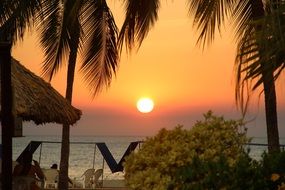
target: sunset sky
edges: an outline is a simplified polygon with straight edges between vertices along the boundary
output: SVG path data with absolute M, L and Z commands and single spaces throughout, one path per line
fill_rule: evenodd
M 71 135 L 154 135 L 162 127 L 171 129 L 179 123 L 189 128 L 198 120 L 203 119 L 202 114 L 210 110 L 219 115 L 223 115 L 227 118 L 239 119 L 241 115 L 235 106 L 234 93 L 235 83 L 234 70 L 235 42 L 230 27 L 226 26 L 222 36 L 217 35 L 214 44 L 202 50 L 200 47 L 196 46 L 197 34 L 192 26 L 192 19 L 187 15 L 186 1 L 161 1 L 161 8 L 159 14 L 159 20 L 149 33 L 138 52 L 134 52 L 130 55 L 123 53 L 120 62 L 120 67 L 116 77 L 109 88 L 93 99 L 85 85 L 79 72 L 76 73 L 73 95 L 73 105 L 83 111 L 82 119 L 71 129 Z M 29 69 L 39 76 L 41 72 L 41 64 L 43 60 L 43 54 L 39 45 L 36 30 L 27 34 L 23 42 L 18 44 L 13 48 L 12 55 Z M 255 93 L 247 119 L 252 121 L 247 125 L 250 136 L 266 136 L 263 100 L 263 96 L 257 101 L 259 93 Z M 285 110 L 284 89 L 281 84 L 284 80 L 284 76 L 277 84 L 278 96 L 279 130 L 281 136 L 285 136 Z M 31 127 L 32 123 L 25 123 L 24 135 L 33 134 L 61 134 L 61 126 L 52 124 L 42 127 Z M 155 105 L 152 113 L 144 114 L 137 111 L 136 104 L 138 99 L 146 96 L 153 99 Z M 66 66 L 61 71 L 51 82 L 54 88 L 58 90 L 61 94 L 65 96 L 66 78 Z M 123 8 L 120 1 L 108 1 L 118 25 L 119 29 L 123 20 Z

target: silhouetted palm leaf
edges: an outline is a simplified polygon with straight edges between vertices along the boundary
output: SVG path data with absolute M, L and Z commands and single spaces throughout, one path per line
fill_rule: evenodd
M 84 60 L 81 69 L 84 74 L 84 78 L 86 82 L 90 88 L 93 96 L 97 94 L 105 86 L 109 86 L 112 79 L 112 75 L 116 73 L 118 60 L 117 43 L 117 36 L 118 30 L 111 12 L 107 5 L 105 1 L 98 1 L 94 0 L 89 2 L 86 7 L 82 13 L 84 19 L 82 23 L 84 34 L 85 50 L 83 56 Z
M 40 21 L 41 23 L 40 27 L 41 29 L 41 43 L 44 49 L 45 55 L 45 59 L 43 67 L 43 75 L 50 80 L 60 67 L 64 65 L 71 48 L 71 37 L 74 33 L 75 28 L 77 27 L 81 28 L 81 26 L 77 24 L 76 20 L 79 16 L 80 9 L 82 5 L 75 3 L 76 1 L 64 1 L 52 0 L 46 4 L 45 3 L 43 14 L 44 20 Z M 77 1 L 78 2 L 82 1 Z
M 25 31 L 27 27 L 31 27 L 34 23 L 35 19 L 34 19 L 41 9 L 42 7 L 42 2 L 47 1 L 45 0 L 24 0 L 26 1 L 18 0 L 11 0 L 9 1 L 1 1 L 0 4 L 0 21 L 1 31 L 6 35 L 11 35 L 11 39 L 13 43 L 18 39 L 22 39 Z
M 197 42 L 202 44 L 204 46 L 207 44 L 211 43 L 214 39 L 214 38 L 216 30 L 217 28 L 220 33 L 222 24 L 226 22 L 225 21 L 227 17 L 231 13 L 232 13 L 235 8 L 235 5 L 234 7 L 236 1 L 232 0 L 198 0 L 192 1 L 194 0 L 189 0 L 189 13 L 194 16 L 194 25 L 200 32 L 200 34 Z
M 160 1 L 158 0 L 147 0 L 149 1 L 141 0 L 124 0 L 125 4 L 126 14 L 124 22 L 119 35 L 119 40 L 118 44 L 121 50 L 122 48 L 124 41 L 127 47 L 127 50 L 130 50 L 135 47 L 135 42 L 138 42 L 138 47 L 139 47 L 153 25 L 158 18 L 158 12 L 160 5 Z

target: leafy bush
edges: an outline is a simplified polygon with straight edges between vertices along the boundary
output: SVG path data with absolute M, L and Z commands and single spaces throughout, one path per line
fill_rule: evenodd
M 198 121 L 191 130 L 186 130 L 180 125 L 172 130 L 161 129 L 156 136 L 148 138 L 146 140 L 139 151 L 130 155 L 126 160 L 125 165 L 125 177 L 127 184 L 130 188 L 142 190 L 146 189 L 165 190 L 174 181 L 178 169 L 188 166 L 197 166 L 196 160 L 197 161 L 213 163 L 221 162 L 221 155 L 223 155 L 225 162 L 230 168 L 237 162 L 237 158 L 243 154 L 243 146 L 248 140 L 245 135 L 242 121 L 226 120 L 222 117 L 213 116 L 212 112 L 209 112 L 204 115 L 205 119 L 204 121 Z M 198 182 L 202 179 L 198 177 L 194 179 Z M 199 173 L 198 169 L 203 170 L 203 168 L 196 167 L 198 173 Z
M 191 164 L 187 166 L 177 170 L 177 173 L 171 184 L 169 185 L 168 190 L 201 190 L 210 189 L 221 190 L 219 189 L 228 190 L 259 190 L 261 189 L 266 190 L 267 184 L 261 172 L 261 168 L 258 162 L 253 160 L 249 157 L 247 153 L 243 153 L 245 154 L 240 155 L 235 164 L 230 166 L 229 162 L 225 157 L 221 155 L 217 161 L 203 161 L 196 157 Z
M 176 175 L 173 179 L 172 183 L 169 185 L 168 190 L 185 190 L 219 189 L 242 190 L 285 190 L 285 152 L 276 153 L 272 154 L 264 153 L 261 160 L 259 162 L 250 158 L 248 153 L 241 154 L 234 165 L 230 166 L 225 157 L 221 155 L 218 161 L 203 161 L 198 158 L 194 158 L 192 163 L 185 167 L 178 169 Z
M 262 172 L 267 182 L 270 189 L 276 189 L 280 190 L 283 189 L 285 190 L 285 152 L 283 151 L 279 153 L 277 152 L 271 154 L 265 153 L 262 155 L 262 159 L 261 163 L 262 167 Z

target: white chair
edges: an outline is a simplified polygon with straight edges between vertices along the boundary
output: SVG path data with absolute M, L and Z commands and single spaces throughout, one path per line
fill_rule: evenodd
M 93 183 L 93 179 L 95 170 L 94 168 L 90 168 L 92 169 L 87 169 L 83 174 L 82 176 L 78 178 L 74 178 L 73 185 L 73 187 L 91 188 Z
M 99 179 L 103 174 L 103 169 L 97 169 L 94 174 L 94 176 L 93 181 L 94 179 L 93 183 L 94 187 L 102 187 L 102 185 L 104 184 L 100 183 Z
M 53 188 L 57 189 L 58 187 L 58 181 L 59 171 L 56 169 L 43 169 L 44 177 L 45 175 L 44 184 L 44 188 Z

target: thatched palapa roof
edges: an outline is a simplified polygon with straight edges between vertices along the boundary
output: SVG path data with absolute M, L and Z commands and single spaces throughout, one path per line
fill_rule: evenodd
M 12 81 L 14 97 L 14 102 L 16 115 L 26 121 L 32 120 L 37 124 L 42 124 L 52 122 L 62 124 L 73 124 L 80 119 L 81 115 L 81 111 L 75 108 L 61 95 L 48 83 L 27 69 L 16 60 L 12 58 Z M 1 93 L 1 87 L 0 90 Z

